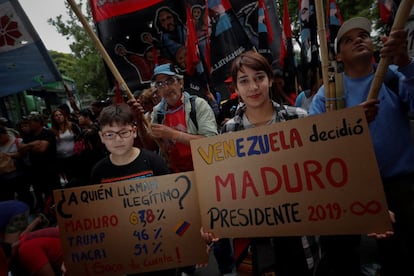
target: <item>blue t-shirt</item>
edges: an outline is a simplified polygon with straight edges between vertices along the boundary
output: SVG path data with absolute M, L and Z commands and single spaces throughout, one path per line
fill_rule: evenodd
M 399 85 L 398 94 L 387 87 L 383 84 L 380 90 L 378 98 L 380 102 L 377 116 L 369 125 L 370 132 L 376 156 L 379 169 L 382 177 L 387 178 L 403 175 L 414 172 L 414 147 L 411 136 L 410 121 L 408 117 L 408 111 L 414 112 L 414 62 L 412 61 L 408 66 L 404 67 L 401 71 L 397 71 L 395 66 L 390 66 L 390 70 L 394 71 L 395 75 L 399 77 Z M 366 100 L 374 77 L 374 72 L 364 77 L 358 78 L 351 78 L 343 73 L 344 90 L 343 92 L 345 107 L 354 107 Z M 323 85 L 315 96 L 309 110 L 310 115 L 326 112 L 324 90 Z

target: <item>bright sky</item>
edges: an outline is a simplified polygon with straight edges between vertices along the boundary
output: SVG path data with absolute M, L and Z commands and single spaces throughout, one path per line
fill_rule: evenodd
M 70 41 L 66 40 L 66 38 L 59 34 L 54 26 L 51 25 L 46 21 L 50 18 L 55 18 L 59 15 L 63 14 L 63 18 L 68 17 L 65 6 L 65 0 L 18 0 L 18 1 L 29 18 L 37 32 L 41 38 L 45 46 L 49 50 L 54 50 L 59 52 L 70 53 L 71 51 L 69 47 Z

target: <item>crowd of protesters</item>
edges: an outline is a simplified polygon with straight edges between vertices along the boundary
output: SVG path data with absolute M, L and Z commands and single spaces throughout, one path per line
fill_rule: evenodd
M 144 90 L 140 96 L 123 103 L 113 103 L 102 106 L 95 104 L 86 109 L 70 108 L 66 105 L 59 106 L 46 118 L 40 114 L 33 114 L 19 122 L 15 130 L 3 122 L 0 128 L 0 150 L 2 162 L 0 168 L 0 225 L 1 229 L 0 276 L 6 275 L 5 264 L 16 275 L 60 275 L 63 261 L 54 211 L 53 190 L 68 187 L 106 183 L 138 177 L 146 177 L 193 170 L 190 141 L 221 134 L 280 122 L 325 112 L 324 90 L 317 71 L 308 71 L 308 88 L 300 93 L 285 93 L 283 86 L 283 76 L 277 66 L 255 51 L 247 51 L 236 58 L 225 81 L 230 97 L 217 105 L 211 95 L 205 99 L 185 92 L 184 78 L 172 64 L 162 64 L 155 67 L 152 78 L 152 87 Z M 407 53 L 407 32 L 395 31 L 391 33 L 380 52 L 381 57 L 389 57 L 393 60 L 391 68 L 399 85 L 396 92 L 385 84 L 381 88 L 379 100 L 365 100 L 376 68 L 372 62 L 374 54 L 371 36 L 371 23 L 365 18 L 354 18 L 344 23 L 338 33 L 336 48 L 338 59 L 344 66 L 345 107 L 363 105 L 368 121 L 389 207 L 394 232 L 372 234 L 378 241 L 378 258 L 372 263 L 363 262 L 363 242 L 375 238 L 358 235 L 347 236 L 283 237 L 245 239 L 221 239 L 208 232 L 202 232 L 201 236 L 208 244 L 216 259 L 221 275 L 315 275 L 319 276 L 342 275 L 412 275 L 414 219 L 414 149 L 407 110 L 414 111 L 414 63 Z M 153 275 L 190 275 L 195 273 L 196 266 L 144 274 Z M 43 254 L 45 246 L 50 254 Z M 33 253 L 39 258 L 31 258 Z

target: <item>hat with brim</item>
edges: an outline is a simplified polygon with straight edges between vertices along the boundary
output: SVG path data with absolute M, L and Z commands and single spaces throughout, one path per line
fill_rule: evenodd
M 162 74 L 170 76 L 176 76 L 177 74 L 174 70 L 174 68 L 172 64 L 168 63 L 166 64 L 159 65 L 154 68 L 154 73 L 152 79 L 153 80 L 155 80 L 156 76 Z
M 349 31 L 353 29 L 360 29 L 364 30 L 369 33 L 371 32 L 371 23 L 367 18 L 363 17 L 356 17 L 346 21 L 343 23 L 338 31 L 335 41 L 335 50 L 337 54 L 338 52 L 338 46 L 342 37 Z

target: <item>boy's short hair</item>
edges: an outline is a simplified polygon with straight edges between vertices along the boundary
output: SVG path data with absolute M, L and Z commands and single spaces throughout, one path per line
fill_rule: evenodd
M 94 115 L 90 109 L 86 108 L 84 109 L 83 109 L 79 111 L 79 115 L 84 116 L 82 117 L 87 117 L 93 121 L 97 120 L 96 119 Z
M 29 117 L 29 121 L 31 121 L 38 122 L 42 124 L 44 123 L 44 119 L 43 115 L 39 114 L 38 114 L 34 113 L 36 114 L 31 114 Z
M 101 112 L 98 120 L 101 127 L 101 128 L 108 125 L 111 126 L 114 124 L 125 125 L 133 125 L 134 123 L 134 117 L 132 112 L 129 106 L 125 103 L 121 103 L 119 104 L 113 104 L 103 108 Z

